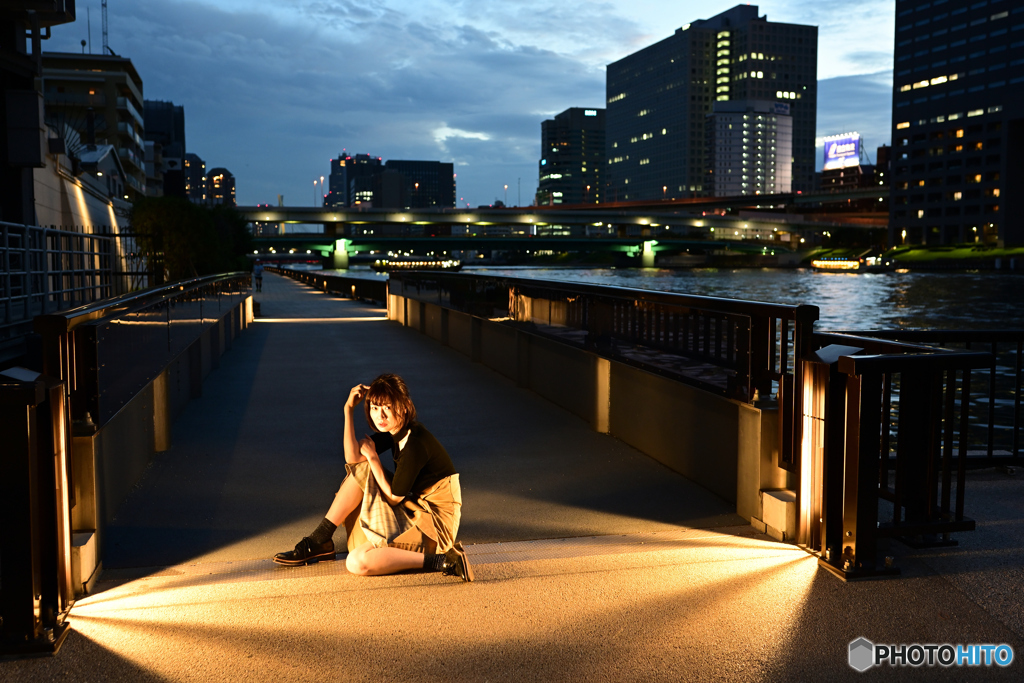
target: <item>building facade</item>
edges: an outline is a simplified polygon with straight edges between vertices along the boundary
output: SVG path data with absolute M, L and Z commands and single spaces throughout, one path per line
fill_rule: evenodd
M 454 207 L 456 194 L 454 167 L 452 162 L 405 160 L 389 160 L 385 163 L 381 158 L 363 154 L 343 155 L 331 160 L 331 170 L 325 206 L 342 207 L 365 206 L 377 208 L 407 208 Z
M 598 203 L 602 201 L 605 179 L 606 156 L 605 143 L 605 110 L 573 107 L 541 123 L 541 157 L 538 163 L 538 188 L 536 201 L 538 205 Z
M 406 160 L 388 160 L 385 164 L 385 172 L 401 174 L 398 182 L 404 194 L 396 203 L 382 202 L 382 208 L 425 208 L 436 207 L 441 208 L 454 207 L 456 202 L 456 190 L 454 166 L 451 162 Z
M 707 174 L 705 180 L 705 191 L 712 196 L 732 196 L 762 194 L 789 193 L 792 187 L 792 119 L 788 103 L 773 102 L 764 100 L 731 100 L 716 103 L 711 114 L 705 120 L 707 147 L 706 154 Z
M 185 197 L 184 158 L 186 152 L 184 107 L 171 102 L 144 100 L 147 182 L 147 193 L 151 196 L 163 195 Z
M 1024 169 L 1014 161 L 1024 154 L 1024 15 L 1024 5 L 1007 0 L 938 0 L 928 3 L 897 0 L 896 11 L 891 177 L 890 244 L 947 244 L 980 242 L 1018 246 L 1024 242 Z
M 184 176 L 186 197 L 194 203 L 205 204 L 207 188 L 206 185 L 206 165 L 204 160 L 194 153 L 186 153 L 184 156 Z
M 145 133 L 143 83 L 130 59 L 116 56 L 50 52 L 42 54 L 45 113 L 46 122 L 56 131 L 74 130 L 78 135 L 79 143 L 83 146 L 105 144 L 113 146 L 122 162 L 126 176 L 124 199 L 131 201 L 146 194 Z M 74 155 L 80 150 L 68 149 L 69 154 Z
M 221 205 L 236 206 L 235 187 L 235 180 L 233 174 L 225 168 L 218 167 L 210 170 L 206 177 L 206 198 L 205 203 L 210 206 Z
M 360 205 L 373 205 L 374 176 L 383 170 L 383 163 L 381 157 L 372 157 L 366 154 L 356 155 L 343 155 L 331 160 L 331 170 L 327 192 L 324 201 L 324 206 L 349 207 Z
M 706 20 L 699 20 L 677 29 L 674 35 L 607 66 L 607 188 L 604 193 L 607 201 L 636 200 L 711 195 L 712 189 L 705 187 L 707 148 L 705 118 L 713 113 L 714 103 L 733 100 L 764 100 L 789 104 L 793 130 L 792 190 L 808 191 L 814 188 L 817 87 L 817 27 L 767 21 L 756 6 L 741 5 Z

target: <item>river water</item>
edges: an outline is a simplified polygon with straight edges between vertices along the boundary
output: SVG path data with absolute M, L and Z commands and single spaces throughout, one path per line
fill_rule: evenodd
M 909 329 L 1024 330 L 1024 275 L 987 272 L 900 272 L 851 274 L 814 271 L 810 269 L 729 269 L 709 268 L 687 269 L 486 267 L 467 267 L 461 272 L 489 275 L 589 283 L 774 303 L 816 305 L 820 310 L 817 331 L 888 329 Z M 381 278 L 365 267 L 353 267 L 346 274 Z

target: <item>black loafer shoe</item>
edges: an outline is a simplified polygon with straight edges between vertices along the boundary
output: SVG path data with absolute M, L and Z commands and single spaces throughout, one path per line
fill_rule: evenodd
M 470 582 L 474 580 L 474 574 L 461 542 L 456 542 L 453 548 L 446 553 L 442 570 L 442 574 L 446 576 L 459 576 L 465 582 Z
M 316 544 L 309 537 L 305 537 L 296 545 L 294 550 L 276 554 L 272 561 L 287 566 L 299 566 L 321 561 L 335 561 L 335 547 L 332 539 L 323 544 Z

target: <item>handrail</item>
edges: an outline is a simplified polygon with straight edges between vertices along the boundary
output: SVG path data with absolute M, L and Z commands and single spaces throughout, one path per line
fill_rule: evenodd
M 974 367 L 988 372 L 978 384 L 981 388 L 972 393 L 967 428 L 974 431 L 977 445 L 977 432 L 984 428 L 985 458 L 971 457 L 971 467 L 1021 464 L 1021 437 L 1024 430 L 1024 419 L 1021 408 L 1024 383 L 1024 330 L 870 330 L 821 333 L 814 333 L 815 344 L 836 343 L 860 347 L 870 354 L 906 353 L 947 354 L 959 351 L 972 353 L 985 348 L 986 364 Z M 1010 427 L 1008 431 L 997 427 Z
M 940 352 L 917 355 L 903 354 L 894 354 L 859 356 L 840 356 L 838 363 L 839 370 L 849 375 L 861 375 L 871 373 L 909 372 L 927 370 L 975 369 L 988 367 L 991 363 L 991 354 L 986 353 L 958 352 L 949 351 L 944 353 Z
M 248 291 L 250 280 L 249 272 L 236 272 L 182 280 L 143 292 L 129 294 L 62 312 L 39 316 L 35 320 L 35 329 L 41 335 L 43 372 L 64 382 L 68 387 L 72 420 L 101 426 L 193 343 L 219 315 L 224 294 L 232 299 Z M 204 305 L 217 311 L 208 317 Z
M 48 332 L 61 333 L 67 332 L 84 323 L 105 318 L 110 318 L 132 312 L 179 295 L 186 290 L 191 291 L 205 285 L 249 277 L 249 272 L 237 271 L 231 273 L 205 276 L 183 280 L 140 292 L 129 293 L 101 301 L 54 313 L 37 316 L 35 320 L 35 330 L 40 333 Z
M 797 469 L 796 455 L 800 445 L 801 365 L 798 360 L 809 352 L 818 307 L 766 303 L 602 285 L 459 273 L 413 272 L 392 273 L 388 286 L 391 294 L 494 320 L 594 352 L 745 403 L 777 397 L 781 422 L 778 466 L 790 470 Z
M 608 298 L 643 299 L 650 302 L 683 305 L 745 315 L 754 314 L 784 316 L 795 315 L 794 311 L 801 309 L 818 311 L 816 306 L 800 306 L 695 295 L 628 287 L 581 283 L 558 280 L 539 280 L 502 276 L 493 276 L 464 273 L 411 272 L 391 274 L 392 280 L 414 274 L 417 278 L 464 280 L 471 279 L 496 282 L 507 282 L 522 287 L 557 289 L 561 292 L 596 295 Z
M 336 293 L 348 298 L 374 301 L 384 303 L 387 296 L 387 280 L 381 279 L 361 278 L 317 271 L 298 270 L 273 266 L 265 266 L 267 271 L 290 277 L 301 281 L 327 293 Z

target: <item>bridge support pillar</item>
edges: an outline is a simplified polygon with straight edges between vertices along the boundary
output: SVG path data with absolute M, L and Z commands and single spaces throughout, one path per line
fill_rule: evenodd
M 333 254 L 332 265 L 331 267 L 335 269 L 348 269 L 349 265 L 349 253 L 343 248 L 336 248 Z

